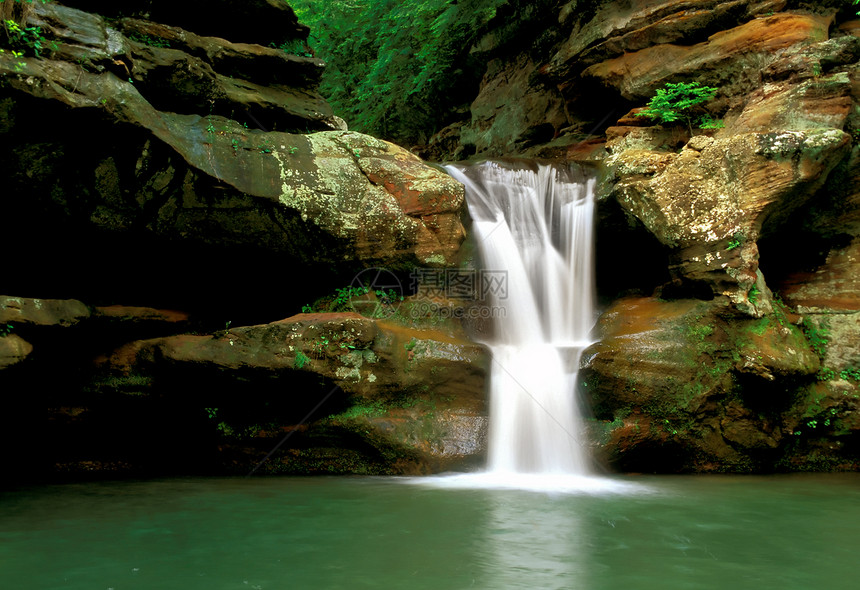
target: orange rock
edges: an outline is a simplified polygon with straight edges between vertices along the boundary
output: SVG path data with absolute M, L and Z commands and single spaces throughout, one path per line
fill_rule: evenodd
M 706 79 L 709 71 L 719 68 L 719 76 L 726 80 L 727 70 L 734 68 L 744 69 L 744 61 L 748 63 L 756 56 L 764 60 L 771 58 L 774 54 L 795 44 L 816 42 L 826 40 L 832 17 L 794 14 L 779 14 L 766 18 L 756 19 L 735 28 L 712 35 L 706 42 L 690 46 L 663 44 L 653 46 L 590 66 L 583 73 L 583 77 L 596 79 L 607 85 L 615 87 L 625 98 L 642 100 L 650 98 L 656 88 L 680 75 L 697 75 Z

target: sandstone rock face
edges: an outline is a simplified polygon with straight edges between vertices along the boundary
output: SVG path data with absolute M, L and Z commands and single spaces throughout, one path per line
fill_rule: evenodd
M 463 189 L 446 175 L 424 165 L 410 153 L 390 144 L 347 131 L 305 135 L 294 132 L 342 128 L 316 90 L 322 62 L 288 55 L 279 50 L 199 36 L 177 28 L 134 19 L 122 19 L 115 29 L 100 17 L 50 3 L 33 7 L 27 19 L 61 41 L 51 59 L 0 55 L 6 143 L 16 148 L 3 159 L 14 163 L 12 193 L 28 192 L 28 201 L 70 221 L 115 232 L 141 228 L 160 239 L 187 240 L 264 249 L 303 264 L 315 263 L 341 267 L 380 264 L 403 267 L 413 264 L 449 264 L 464 235 L 458 218 L 463 206 Z M 80 127 L 87 132 L 87 148 L 68 142 L 67 128 Z M 37 112 L 46 125 L 35 134 L 28 126 L 32 112 Z M 75 162 L 40 153 L 49 144 L 54 155 L 76 151 Z M 57 125 L 51 126 L 43 104 L 57 105 Z
M 506 44 L 500 44 L 491 31 L 472 51 L 487 56 L 486 70 L 468 119 L 456 124 L 461 146 L 451 148 L 447 130 L 440 133 L 437 146 L 441 153 L 467 158 L 474 150 L 479 156 L 538 155 L 554 142 L 577 146 L 599 135 L 629 108 L 644 105 L 665 82 L 694 81 L 719 88 L 719 94 L 709 109 L 716 117 L 725 114 L 726 127 L 739 131 L 804 130 L 814 128 L 842 128 L 849 106 L 845 69 L 856 63 L 857 41 L 836 5 L 826 4 L 816 8 L 782 0 L 763 2 L 751 0 L 661 0 L 627 3 L 608 1 L 590 3 L 568 2 L 551 6 L 558 18 L 537 29 Z M 746 113 L 734 128 L 732 122 L 747 105 L 754 111 L 759 101 L 771 115 Z M 582 157 L 574 148 L 569 156 Z
M 23 461 L 22 470 L 36 475 L 109 471 L 114 473 L 161 474 L 190 469 L 175 463 L 175 444 L 182 444 L 197 464 L 192 471 L 207 473 L 324 473 L 419 474 L 479 466 L 485 455 L 487 412 L 484 395 L 487 362 L 485 349 L 450 331 L 406 324 L 404 314 L 385 320 L 367 318 L 353 312 L 300 314 L 274 323 L 222 329 L 210 334 L 185 332 L 200 323 L 181 312 L 124 306 L 90 307 L 80 302 L 3 297 L 0 339 L 0 379 L 5 391 L 30 393 L 12 400 L 3 438 L 11 443 L 29 423 L 48 417 L 47 440 L 64 440 L 63 450 L 28 448 L 14 459 Z M 154 427 L 164 432 L 157 441 L 147 434 Z
M 189 0 L 180 4 L 161 0 L 131 0 L 119 4 L 106 0 L 68 0 L 62 4 L 83 10 L 113 17 L 124 15 L 146 15 L 154 21 L 198 31 L 203 34 L 267 46 L 271 43 L 282 43 L 293 39 L 306 40 L 309 32 L 307 27 L 300 24 L 293 10 L 287 3 L 276 0 L 247 0 L 240 2 L 229 0 Z
M 780 309 L 760 319 L 738 319 L 728 303 L 691 300 L 662 301 L 652 298 L 629 298 L 616 301 L 602 316 L 599 327 L 603 339 L 584 352 L 584 392 L 592 401 L 596 421 L 593 425 L 599 452 L 608 462 L 623 469 L 658 471 L 767 471 L 793 459 L 797 442 L 798 415 L 808 410 L 808 400 L 790 392 L 797 383 L 813 383 L 812 377 L 820 370 L 819 358 L 811 351 L 803 334 Z M 849 420 L 855 404 L 850 403 L 831 415 L 834 422 Z M 853 429 L 842 434 L 853 435 Z
M 695 138 L 678 154 L 657 154 L 624 148 L 607 160 L 621 180 L 615 184 L 613 196 L 663 243 L 672 248 L 677 262 L 673 269 L 679 281 L 703 281 L 718 294 L 728 296 L 740 309 L 759 317 L 772 309 L 760 277 L 756 243 L 766 222 L 772 228 L 808 201 L 823 184 L 828 174 L 842 157 L 849 145 L 849 136 L 838 129 L 814 132 L 753 133 L 736 135 L 723 139 Z
M 32 352 L 33 346 L 15 334 L 7 334 L 0 337 L 0 370 L 5 369 L 21 362 Z
M 72 326 L 89 317 L 92 313 L 82 302 L 74 300 L 51 300 L 33 299 L 5 296 L 0 296 L 0 323 L 19 325 L 48 326 Z
M 461 139 L 452 149 L 450 134 L 439 134 L 439 145 L 453 156 L 542 156 L 562 159 L 601 160 L 606 167 L 600 190 L 599 243 L 615 266 L 597 274 L 633 276 L 647 255 L 667 258 L 668 279 L 604 280 L 607 306 L 598 325 L 604 339 L 584 355 L 585 393 L 595 405 L 594 436 L 604 460 L 624 469 L 640 471 L 715 471 L 856 469 L 860 462 L 856 442 L 858 363 L 856 355 L 857 245 L 860 234 L 860 180 L 858 176 L 858 22 L 844 4 L 735 0 L 649 0 L 641 2 L 571 2 L 554 5 L 558 24 L 489 53 L 488 66 L 468 118 L 450 127 Z M 697 112 L 721 120 L 721 127 L 707 130 L 681 124 L 658 124 L 637 114 L 666 82 L 695 82 L 717 88 L 716 96 Z
M 826 40 L 831 18 L 812 15 L 778 14 L 769 17 L 752 20 L 737 27 L 714 34 L 705 42 L 689 46 L 660 43 L 590 66 L 583 71 L 583 77 L 597 79 L 601 84 L 614 87 L 624 98 L 646 100 L 660 87 L 674 76 L 693 75 L 703 79 L 703 83 L 737 85 L 740 81 L 731 77 L 746 69 L 759 68 L 771 60 L 773 55 L 794 46 Z
M 298 424 L 302 433 L 264 468 L 264 472 L 345 471 L 396 473 L 426 473 L 478 463 L 484 454 L 486 411 L 483 397 L 486 363 L 484 348 L 435 331 L 413 329 L 348 313 L 301 314 L 272 324 L 234 328 L 211 335 L 183 335 L 132 342 L 120 348 L 101 361 L 102 369 L 122 392 L 132 380 L 146 385 L 135 393 L 149 395 L 186 395 L 173 384 L 195 382 L 208 386 L 195 394 L 201 403 L 219 407 L 225 419 L 232 406 L 236 416 L 241 416 L 241 399 L 247 389 L 277 387 L 299 407 L 312 409 L 304 418 L 293 410 L 278 418 L 286 421 L 267 435 L 243 437 L 246 448 L 264 444 Z M 350 469 L 321 459 L 318 438 L 328 439 L 326 445 L 352 454 Z M 253 469 L 251 459 L 241 463 L 230 453 L 233 469 Z M 257 419 L 278 420 L 277 414 Z M 237 375 L 252 385 L 242 385 Z
M 475 99 L 471 110 L 472 118 L 471 125 L 461 131 L 460 142 L 470 146 L 479 153 L 493 150 L 502 153 L 517 153 L 524 146 L 547 142 L 555 137 L 560 129 L 567 126 L 567 118 L 564 109 L 564 102 L 557 90 L 550 86 L 534 86 L 529 82 L 536 73 L 536 65 L 522 56 L 513 69 L 513 74 L 505 68 L 505 75 L 499 75 L 491 62 L 479 95 Z M 503 146 L 498 143 L 504 141 Z
M 302 46 L 309 33 L 285 2 L 270 0 L 195 2 L 73 0 L 7 7 L 24 27 L 39 27 L 47 41 L 42 51 L 0 52 L 0 154 L 6 175 L 1 201 L 10 263 L 0 300 L 0 387 L 12 401 L 0 426 L 0 446 L 22 450 L 9 459 L 11 470 L 39 477 L 105 471 L 142 474 L 250 472 L 289 431 L 295 443 L 261 469 L 268 472 L 417 473 L 462 466 L 481 460 L 484 423 L 482 349 L 449 334 L 385 325 L 360 317 L 299 316 L 279 322 L 322 294 L 349 284 L 361 269 L 380 266 L 404 279 L 414 269 L 454 265 L 463 238 L 463 187 L 401 147 L 350 131 L 317 91 L 324 62 L 283 50 Z M 32 445 L 27 430 L 47 423 L 43 436 Z

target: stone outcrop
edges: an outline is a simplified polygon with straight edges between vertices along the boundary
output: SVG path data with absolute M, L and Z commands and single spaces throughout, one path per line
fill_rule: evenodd
M 628 297 L 617 301 L 601 316 L 599 327 L 600 341 L 585 351 L 583 358 L 583 391 L 593 403 L 595 422 L 591 422 L 598 454 L 616 467 L 627 470 L 674 471 L 769 471 L 793 459 L 798 436 L 798 415 L 807 410 L 807 399 L 792 392 L 799 384 L 811 382 L 820 369 L 819 357 L 811 351 L 803 332 L 791 322 L 799 318 L 778 308 L 760 319 L 739 319 L 728 301 L 666 300 Z M 853 400 L 831 416 L 833 423 L 852 420 Z
M 411 269 L 454 265 L 463 238 L 463 186 L 398 146 L 348 130 L 317 90 L 324 63 L 305 52 L 308 32 L 284 1 L 263 0 L 172 3 L 144 0 L 119 4 L 93 0 L 6 5 L 3 14 L 39 31 L 44 43 L 0 51 L 0 152 L 5 174 L 1 204 L 10 261 L 0 300 L 0 385 L 11 401 L 1 426 L 3 448 L 20 448 L 9 467 L 37 477 L 65 472 L 131 471 L 143 474 L 188 471 L 175 458 L 177 445 L 205 473 L 250 471 L 292 427 L 295 441 L 265 471 L 399 473 L 433 471 L 477 460 L 482 452 L 483 420 L 481 349 L 443 332 L 379 326 L 366 318 L 291 317 L 306 302 L 347 284 L 365 267 L 384 267 L 404 279 Z M 316 348 L 334 323 L 344 322 L 371 335 L 330 351 Z M 315 406 L 319 387 L 338 390 L 309 424 L 300 419 Z M 47 418 L 47 426 L 38 442 L 21 443 Z M 295 351 L 284 356 L 279 345 L 295 346 Z
M 21 362 L 32 352 L 33 346 L 15 334 L 5 334 L 0 339 L 0 369 L 5 369 Z
M 708 107 L 715 116 L 725 116 L 727 128 L 747 103 L 768 102 L 792 123 L 739 121 L 746 131 L 800 130 L 820 127 L 842 128 L 837 122 L 823 120 L 846 115 L 846 72 L 832 80 L 827 76 L 856 62 L 856 38 L 844 20 L 851 14 L 843 2 L 826 2 L 813 6 L 796 1 L 714 0 L 621 2 L 616 1 L 546 3 L 527 35 L 509 35 L 509 23 L 502 23 L 473 46 L 472 53 L 487 60 L 482 80 L 467 117 L 441 131 L 429 147 L 443 157 L 530 155 L 583 158 L 582 148 L 632 107 L 644 105 L 665 82 L 694 81 L 719 88 L 717 99 Z M 802 124 L 805 115 L 780 107 L 802 107 L 803 101 L 816 101 L 812 126 Z M 806 76 L 807 86 L 792 87 Z M 452 136 L 460 137 L 460 146 L 452 145 Z M 792 86 L 788 95 L 775 96 Z
M 78 301 L 40 300 L 6 297 L 0 299 L 0 368 L 4 384 L 15 390 L 25 387 L 35 392 L 26 400 L 12 401 L 16 421 L 8 424 L 3 437 L 13 438 L 20 428 L 48 412 L 50 426 L 46 435 L 67 439 L 65 457 L 45 469 L 51 474 L 91 472 L 166 473 L 177 468 L 167 449 L 149 445 L 148 431 L 156 424 L 179 426 L 201 438 L 190 451 L 197 463 L 194 471 L 241 473 L 378 473 L 419 474 L 479 465 L 485 453 L 486 413 L 484 387 L 487 360 L 483 348 L 448 330 L 412 327 L 399 315 L 387 320 L 370 319 L 353 312 L 301 314 L 269 324 L 229 328 L 210 334 L 187 333 L 190 318 L 180 312 L 118 306 L 91 308 Z M 186 438 L 176 431 L 165 438 L 187 445 Z M 105 448 L 100 437 L 109 434 L 113 443 Z
M 611 194 L 630 214 L 641 220 L 651 233 L 672 250 L 675 263 L 671 269 L 678 281 L 701 282 L 716 295 L 725 295 L 741 309 L 757 317 L 773 310 L 758 265 L 757 241 L 766 223 L 772 231 L 794 211 L 801 207 L 823 186 L 828 174 L 844 156 L 850 146 L 850 137 L 839 129 L 822 131 L 736 134 L 721 140 L 699 136 L 690 141 L 679 154 L 627 149 L 620 150 L 606 160 L 618 177 Z
M 738 92 L 732 87 L 750 83 L 743 74 L 744 70 L 753 70 L 747 76 L 760 76 L 759 69 L 768 65 L 780 52 L 790 48 L 827 40 L 832 17 L 783 13 L 751 20 L 736 27 L 716 33 L 705 42 L 692 45 L 669 43 L 654 43 L 636 51 L 625 51 L 623 55 L 602 61 L 585 69 L 581 75 L 586 79 L 594 79 L 604 86 L 613 87 L 623 98 L 647 101 L 664 83 L 680 76 L 694 76 L 705 84 L 720 85 L 724 92 Z
M 434 330 L 419 330 L 350 313 L 303 314 L 266 325 L 233 328 L 210 335 L 183 335 L 131 342 L 101 360 L 102 380 L 111 379 L 121 391 L 131 382 L 145 384 L 134 392 L 139 395 L 188 395 L 174 384 L 196 382 L 199 388 L 194 395 L 201 406 L 218 407 L 221 418 L 227 421 L 231 446 L 264 447 L 293 428 L 302 428 L 293 441 L 263 469 L 269 472 L 348 472 L 425 473 L 473 464 L 482 458 L 486 415 L 483 397 L 486 359 L 482 347 Z M 260 387 L 280 389 L 281 395 L 295 400 L 287 407 L 273 401 L 271 411 L 253 417 L 269 425 L 261 436 L 249 436 L 247 409 L 241 402 L 243 396 Z M 298 459 L 319 452 L 317 438 L 326 438 L 325 446 L 351 453 L 353 466 L 348 470 L 333 464 L 312 466 Z M 250 470 L 255 464 L 238 464 L 234 453 L 226 453 L 233 470 Z
M 472 49 L 488 63 L 468 116 L 439 133 L 436 145 L 442 157 L 534 156 L 578 160 L 601 160 L 606 169 L 600 187 L 598 259 L 614 266 L 597 270 L 602 296 L 609 302 L 598 325 L 603 340 L 584 353 L 583 394 L 593 402 L 596 449 L 606 462 L 633 471 L 743 471 L 857 469 L 856 418 L 860 361 L 855 353 L 860 196 L 858 170 L 858 64 L 860 49 L 855 12 L 847 3 L 734 0 L 651 0 L 644 2 L 562 2 L 543 5 L 554 14 L 525 36 L 505 40 L 503 24 Z M 696 129 L 690 123 L 662 124 L 637 114 L 667 82 L 694 82 L 716 88 L 715 97 L 696 112 L 722 121 L 716 129 Z
M 132 19 L 113 22 L 54 3 L 34 5 L 26 20 L 54 39 L 58 50 L 45 57 L 0 55 L 4 118 L 4 161 L 13 163 L 8 196 L 27 193 L 16 205 L 18 217 L 44 211 L 67 222 L 114 232 L 141 230 L 159 240 L 178 240 L 266 250 L 299 264 L 320 264 L 353 269 L 376 264 L 397 267 L 450 264 L 464 234 L 458 218 L 463 206 L 462 187 L 393 144 L 342 130 L 305 135 L 304 131 L 342 128 L 315 89 L 323 63 L 264 47 L 199 36 L 178 28 Z M 36 116 L 44 123 L 36 132 L 29 123 Z

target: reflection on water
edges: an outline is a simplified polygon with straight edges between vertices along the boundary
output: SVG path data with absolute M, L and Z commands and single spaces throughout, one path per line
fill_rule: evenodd
M 354 478 L 228 480 L 222 479 L 50 486 L 0 493 L 0 576 L 3 588 L 152 590 L 291 589 L 505 589 L 510 588 L 606 590 L 626 589 L 837 590 L 856 588 L 856 563 L 860 548 L 860 474 L 837 476 L 793 477 L 661 477 L 609 479 L 616 489 L 543 492 L 487 487 L 451 478 L 444 485 L 404 485 L 415 480 Z
M 558 506 L 545 502 L 527 503 L 520 497 L 507 494 L 496 494 L 489 497 L 490 510 L 476 550 L 487 557 L 482 578 L 484 588 L 572 589 L 589 587 L 587 532 L 581 517 L 573 510 L 558 510 Z

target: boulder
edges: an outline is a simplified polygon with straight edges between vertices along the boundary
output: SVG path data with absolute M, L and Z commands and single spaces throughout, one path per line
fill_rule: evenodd
M 598 326 L 601 340 L 583 353 L 583 392 L 593 405 L 594 417 L 591 423 L 599 456 L 617 468 L 636 471 L 740 471 L 773 469 L 789 446 L 792 417 L 805 402 L 797 403 L 790 391 L 792 384 L 810 383 L 820 366 L 803 333 L 779 310 L 758 320 L 738 320 L 727 301 L 718 299 L 711 302 L 692 300 L 661 301 L 654 298 L 628 298 L 617 300 L 602 316 Z
M 30 326 L 51 326 L 66 327 L 73 326 L 86 319 L 92 315 L 91 310 L 82 302 L 75 300 L 57 300 L 25 298 L 8 296 L 0 296 L 0 324 L 7 324 Z
M 299 424 L 302 435 L 264 469 L 271 472 L 341 471 L 385 473 L 413 473 L 439 471 L 477 463 L 485 450 L 486 407 L 483 395 L 487 361 L 482 347 L 433 330 L 419 330 L 350 313 L 301 314 L 272 324 L 232 328 L 210 335 L 182 335 L 128 343 L 101 360 L 102 385 L 112 378 L 117 394 L 128 394 L 130 379 L 143 386 L 132 391 L 136 395 L 190 395 L 177 384 L 195 381 L 200 389 L 192 396 L 196 404 L 221 408 L 226 421 L 232 408 L 235 416 L 242 416 L 242 398 L 263 391 L 280 391 L 294 399 L 281 415 L 257 416 L 256 420 L 282 420 L 282 426 L 265 428 L 262 438 L 276 437 L 281 430 Z M 229 455 L 235 469 L 250 469 L 255 465 L 238 459 L 240 449 L 262 442 L 254 437 L 234 437 Z M 350 469 L 322 459 L 325 452 L 322 446 L 356 452 Z M 246 431 L 235 425 L 229 427 L 231 435 Z M 304 417 L 298 407 L 309 412 Z
M 124 32 L 155 35 L 178 48 L 151 46 L 128 38 L 95 17 L 64 8 L 51 14 L 57 18 L 89 19 L 90 37 L 68 32 L 57 56 L 69 56 L 68 45 L 90 50 L 89 67 L 61 59 L 13 58 L 7 53 L 0 55 L 0 97 L 8 118 L 4 130 L 10 152 L 3 158 L 13 166 L 9 196 L 23 192 L 34 197 L 14 203 L 16 217 L 48 213 L 50 218 L 113 232 L 143 231 L 156 238 L 266 251 L 302 264 L 354 269 L 378 264 L 396 268 L 451 264 L 465 234 L 459 219 L 464 206 L 462 187 L 441 171 L 428 167 L 405 149 L 360 134 L 339 131 L 306 135 L 259 130 L 266 128 L 330 128 L 340 126 L 314 89 L 319 62 L 287 56 L 274 50 L 201 37 L 176 29 L 126 19 Z M 259 59 L 274 66 L 246 71 L 261 83 L 231 77 L 245 62 Z M 45 124 L 36 133 L 28 124 L 31 112 L 37 112 Z M 46 8 L 37 4 L 29 19 L 47 18 Z M 273 72 L 285 74 L 280 84 L 271 84 Z M 245 124 L 217 115 L 218 111 L 245 120 Z M 83 136 L 68 134 L 69 128 L 81 128 Z M 68 26 L 50 21 L 59 32 Z M 64 124 L 49 124 L 53 115 Z M 58 157 L 74 151 L 74 158 Z
M 31 353 L 33 349 L 32 345 L 15 334 L 0 335 L 0 370 L 8 368 L 21 362 Z
M 845 154 L 849 145 L 849 135 L 835 129 L 824 131 L 738 134 L 723 139 L 693 138 L 679 154 L 625 149 L 612 155 L 607 161 L 613 166 L 616 180 L 611 193 L 625 209 L 638 219 L 664 244 L 672 248 L 675 260 L 672 269 L 677 281 L 703 285 L 715 294 L 728 296 L 738 309 L 758 318 L 770 311 L 770 299 L 758 267 L 757 241 L 762 234 L 774 231 L 796 210 L 808 201 L 824 183 L 828 174 Z

